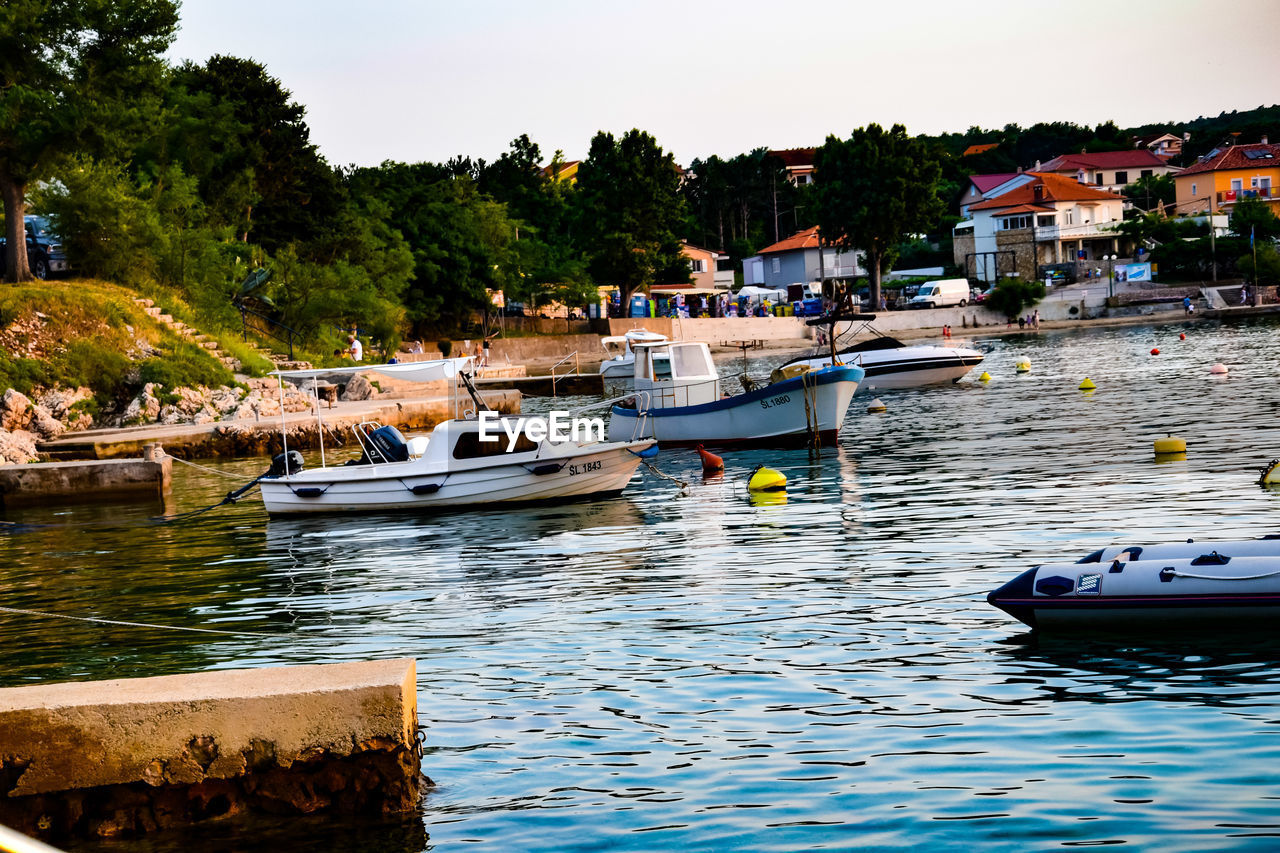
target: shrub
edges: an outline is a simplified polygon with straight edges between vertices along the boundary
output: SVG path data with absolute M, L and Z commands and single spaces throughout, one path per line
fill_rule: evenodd
M 171 391 L 176 388 L 201 386 L 212 387 L 231 384 L 234 380 L 230 371 L 201 348 L 190 343 L 182 342 L 173 347 L 172 351 L 142 362 L 139 373 L 141 383 L 154 382 Z
M 1021 315 L 1024 309 L 1037 303 L 1044 298 L 1046 290 L 1044 284 L 1039 281 L 1025 281 L 1018 278 L 1007 278 L 999 281 L 986 301 L 986 305 L 992 310 L 1002 313 L 1007 317 L 1015 317 Z

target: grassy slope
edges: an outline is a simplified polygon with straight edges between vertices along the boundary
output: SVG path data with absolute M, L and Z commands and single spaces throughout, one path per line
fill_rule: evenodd
M 203 348 L 184 339 L 146 313 L 143 306 L 134 301 L 138 294 L 128 288 L 92 279 L 69 279 L 16 285 L 0 285 L 0 389 L 11 387 L 27 394 L 40 387 L 92 387 L 99 407 L 134 396 L 143 382 L 160 382 L 168 390 L 182 386 L 233 384 L 234 378 L 224 365 Z

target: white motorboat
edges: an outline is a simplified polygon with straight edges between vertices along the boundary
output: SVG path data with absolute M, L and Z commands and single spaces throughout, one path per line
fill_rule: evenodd
M 836 362 L 861 367 L 865 372 L 864 384 L 869 387 L 894 389 L 957 381 L 983 360 L 983 354 L 976 350 L 961 346 L 907 345 L 892 337 L 877 336 L 841 350 L 837 353 Z M 829 354 L 792 359 L 783 366 L 805 364 L 815 369 L 830 365 L 834 362 Z
M 816 370 L 805 368 L 774 372 L 774 381 L 762 387 L 750 387 L 738 396 L 725 396 L 707 344 L 701 342 L 636 343 L 634 404 L 613 405 L 609 429 L 611 440 L 639 434 L 655 437 L 661 446 L 687 446 L 701 444 L 720 446 L 747 445 L 834 444 L 852 398 L 863 376 L 862 368 L 851 366 L 831 366 Z
M 632 346 L 637 343 L 657 343 L 667 341 L 667 336 L 641 328 L 634 328 L 620 336 L 602 337 L 601 342 L 610 357 L 601 364 L 600 375 L 608 379 L 619 380 L 632 378 L 634 374 L 634 363 L 635 357 Z
M 550 418 L 536 416 L 504 417 L 482 410 L 484 405 L 466 380 L 465 368 L 471 359 L 446 359 L 433 362 L 280 372 L 279 378 L 312 379 L 336 373 L 373 372 L 416 381 L 462 378 L 477 407 L 468 417 L 450 419 L 436 426 L 430 436 L 406 440 L 395 427 L 368 422 L 351 427 L 362 455 L 342 465 L 325 465 L 322 446 L 320 468 L 304 468 L 301 454 L 287 449 L 273 460 L 272 470 L 257 481 L 269 514 L 402 510 L 445 510 L 603 498 L 621 493 L 644 458 L 656 452 L 654 439 L 608 441 L 602 436 L 558 435 Z
M 1237 541 L 1113 546 L 1095 551 L 1074 563 L 1046 564 L 1032 568 L 988 595 L 988 602 L 1035 629 L 1054 630 L 1089 628 L 1119 631 L 1161 629 L 1180 630 L 1203 625 L 1232 627 L 1271 626 L 1280 614 L 1280 537 Z

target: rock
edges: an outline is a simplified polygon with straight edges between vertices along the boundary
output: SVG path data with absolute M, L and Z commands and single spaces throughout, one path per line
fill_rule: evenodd
M 134 424 L 154 421 L 161 417 L 161 408 L 159 400 L 154 396 L 155 390 L 160 387 L 158 383 L 147 383 L 137 397 L 129 403 L 120 419 L 123 424 Z M 168 423 L 175 423 L 178 421 L 164 421 Z
M 24 464 L 38 460 L 36 445 L 37 435 L 24 430 L 11 431 L 0 429 L 0 464 Z
M 347 401 L 361 401 L 373 398 L 378 394 L 371 384 L 363 375 L 355 374 L 351 378 L 344 389 L 340 399 Z
M 25 429 L 30 423 L 32 418 L 32 406 L 30 398 L 10 387 L 4 392 L 3 397 L 0 401 L 0 429 L 12 431 Z
M 44 406 L 33 406 L 33 415 L 31 423 L 32 429 L 44 439 L 56 438 L 64 432 L 66 428 L 63 423 L 54 417 Z

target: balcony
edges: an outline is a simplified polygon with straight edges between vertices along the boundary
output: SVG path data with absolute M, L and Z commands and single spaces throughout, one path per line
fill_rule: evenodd
M 1220 191 L 1216 193 L 1216 204 L 1233 204 L 1239 200 L 1252 198 L 1270 201 L 1280 197 L 1280 193 L 1278 193 L 1269 186 L 1263 186 L 1254 188 Z
M 1112 222 L 1092 223 L 1065 225 L 1041 226 L 1036 227 L 1034 237 L 1037 242 L 1085 239 L 1117 236 L 1111 229 L 1117 223 Z

